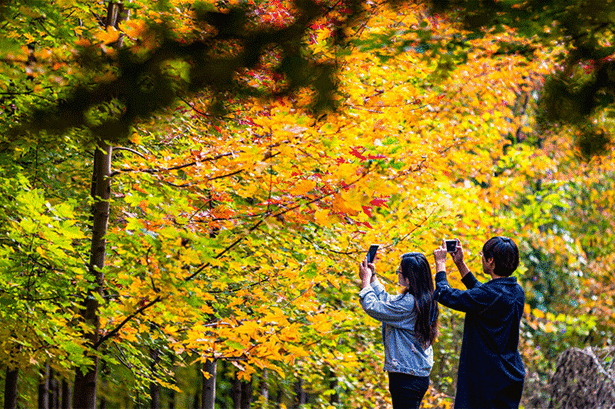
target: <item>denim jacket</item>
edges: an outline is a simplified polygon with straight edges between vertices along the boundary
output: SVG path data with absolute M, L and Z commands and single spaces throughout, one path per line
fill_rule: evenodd
M 431 346 L 424 349 L 414 335 L 414 330 L 416 319 L 416 313 L 414 309 L 414 297 L 409 293 L 392 296 L 386 292 L 383 285 L 376 279 L 374 283 L 362 289 L 359 294 L 361 304 L 365 312 L 371 317 L 382 322 L 382 334 L 385 352 L 385 361 L 384 370 L 390 372 L 398 372 L 418 376 L 429 376 L 433 363 L 433 350 Z

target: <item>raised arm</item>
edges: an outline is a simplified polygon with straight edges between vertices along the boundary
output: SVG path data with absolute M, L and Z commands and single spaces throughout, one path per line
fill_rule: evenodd
M 437 300 L 440 304 L 459 311 L 466 312 L 480 313 L 484 311 L 498 299 L 500 295 L 488 290 L 477 281 L 471 273 L 467 273 L 462 280 L 466 286 L 473 285 L 473 289 L 463 290 L 452 288 L 448 283 L 445 272 L 440 271 L 436 275 L 436 294 Z

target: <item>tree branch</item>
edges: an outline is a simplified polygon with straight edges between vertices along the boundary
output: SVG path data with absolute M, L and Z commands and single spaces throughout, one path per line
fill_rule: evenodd
M 251 233 L 255 230 L 269 217 L 277 217 L 306 205 L 312 204 L 336 193 L 338 193 L 335 191 L 315 198 L 306 202 L 302 202 L 289 208 L 283 209 L 276 213 L 267 212 L 258 222 L 247 231 L 247 233 L 237 239 L 223 250 L 212 259 L 217 259 L 219 258 L 242 241 Z M 208 262 L 198 267 L 196 271 L 186 278 L 185 281 L 190 281 L 206 268 L 212 265 Z M 349 187 L 355 184 L 365 177 L 367 172 L 356 180 L 347 185 Z
M 117 151 L 115 150 L 122 151 L 127 151 L 135 154 L 145 159 L 146 159 L 145 155 L 133 149 L 126 147 L 113 147 L 113 151 Z
M 116 327 L 111 331 L 99 339 L 94 346 L 94 349 L 97 350 L 101 344 L 110 338 L 114 336 L 131 320 L 137 316 L 143 313 L 144 311 L 157 303 L 162 300 L 162 296 L 157 296 L 155 299 L 140 308 L 132 314 L 127 317 Z
M 149 169 L 131 169 L 127 168 L 118 170 L 111 173 L 109 177 L 113 177 L 117 175 L 122 173 L 139 172 L 152 174 L 170 171 L 179 170 L 185 168 L 194 166 L 200 163 L 210 162 L 226 157 L 234 155 L 236 152 L 227 153 L 218 155 L 200 160 L 195 161 L 167 168 Z

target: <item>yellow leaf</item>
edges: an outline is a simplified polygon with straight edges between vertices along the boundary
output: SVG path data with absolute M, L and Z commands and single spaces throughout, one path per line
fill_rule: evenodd
M 529 304 L 525 304 L 524 307 L 524 312 L 526 315 L 530 315 L 531 313 L 531 306 Z
M 532 311 L 532 315 L 533 315 L 537 318 L 545 318 L 545 316 L 544 312 L 538 309 L 533 309 Z
M 105 44 L 109 44 L 114 42 L 118 40 L 120 32 L 116 29 L 114 27 L 108 26 L 105 31 L 100 31 L 96 33 L 95 37 L 99 40 L 103 42 Z
M 329 216 L 329 211 L 325 209 L 321 209 L 321 210 L 316 211 L 314 215 L 315 221 L 321 226 L 329 226 L 332 222 Z
M 142 20 L 136 20 L 128 20 L 120 23 L 119 28 L 129 37 L 134 38 L 138 37 L 142 33 L 145 28 L 145 22 Z
M 84 38 L 80 38 L 76 40 L 75 41 L 75 45 L 79 46 L 86 47 L 90 46 L 91 44 L 90 40 Z
M 309 180 L 302 180 L 293 185 L 293 186 L 290 191 L 290 193 L 296 196 L 304 195 L 316 187 L 316 182 Z
M 545 332 L 550 333 L 554 332 L 556 331 L 556 327 L 550 322 L 545 325 Z
M 332 285 L 337 289 L 339 290 L 340 288 L 339 280 L 330 278 L 329 277 L 328 282 Z
M 129 139 L 132 143 L 136 144 L 139 144 L 141 141 L 141 137 L 139 133 L 136 132 L 131 135 L 130 135 Z
M 226 289 L 227 285 L 227 283 L 221 282 L 213 282 L 211 285 L 212 288 L 215 289 L 223 290 Z

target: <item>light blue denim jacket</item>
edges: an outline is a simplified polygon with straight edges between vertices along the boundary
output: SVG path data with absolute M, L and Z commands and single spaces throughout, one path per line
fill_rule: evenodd
M 371 317 L 382 322 L 382 334 L 385 352 L 385 361 L 384 370 L 390 372 L 398 372 L 418 376 L 429 376 L 433 363 L 433 350 L 431 346 L 426 349 L 422 348 L 419 341 L 414 337 L 414 330 L 416 319 L 416 313 L 414 309 L 414 297 L 410 294 L 401 294 L 394 296 L 389 295 L 382 284 L 377 279 L 374 283 L 362 289 L 359 294 L 361 304 L 365 312 Z

